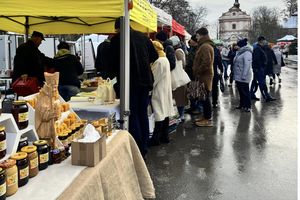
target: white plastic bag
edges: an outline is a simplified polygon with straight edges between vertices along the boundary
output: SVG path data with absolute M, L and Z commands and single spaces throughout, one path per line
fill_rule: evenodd
M 179 87 L 183 86 L 187 84 L 191 81 L 188 75 L 183 68 L 183 65 L 181 60 L 177 60 L 176 58 L 176 67 L 171 72 L 171 81 L 172 89 L 173 91 Z

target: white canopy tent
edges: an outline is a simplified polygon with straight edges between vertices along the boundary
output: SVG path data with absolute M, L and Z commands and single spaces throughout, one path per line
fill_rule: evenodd
M 167 13 L 163 10 L 152 5 L 152 7 L 157 13 L 157 21 L 159 26 L 170 26 L 171 28 L 172 24 L 172 17 L 171 15 Z
M 278 42 L 283 41 L 293 41 L 297 39 L 295 36 L 291 35 L 287 35 L 277 40 Z

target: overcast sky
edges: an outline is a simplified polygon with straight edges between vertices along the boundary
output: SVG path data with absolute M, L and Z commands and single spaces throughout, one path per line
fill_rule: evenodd
M 197 6 L 197 5 L 206 7 L 207 9 L 207 13 L 208 13 L 206 18 L 207 22 L 211 25 L 217 21 L 218 19 L 222 14 L 223 13 L 228 11 L 233 5 L 235 1 L 236 0 L 187 0 L 190 2 L 191 6 Z M 285 7 L 284 6 L 283 0 L 239 0 L 241 10 L 246 12 L 251 15 L 252 12 L 255 7 L 262 6 L 266 6 L 272 8 L 276 8 L 281 10 Z M 211 29 L 211 37 L 215 37 L 215 35 Z

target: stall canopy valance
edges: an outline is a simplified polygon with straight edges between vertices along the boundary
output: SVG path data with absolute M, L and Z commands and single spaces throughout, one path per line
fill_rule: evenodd
M 163 10 L 152 5 L 153 9 L 156 11 L 157 15 L 157 22 L 159 26 L 170 26 L 171 28 L 172 24 L 172 16 L 167 13 Z
M 68 34 L 91 33 L 114 33 L 114 22 L 116 18 L 124 15 L 124 0 L 86 0 L 82 1 L 74 0 L 53 0 L 49 1 L 31 0 L 22 1 L 18 0 L 0 0 L 0 29 L 2 30 L 20 33 L 26 33 L 26 26 L 29 34 L 36 30 L 46 34 Z M 151 6 L 146 0 L 134 0 L 134 5 L 131 16 L 132 26 L 136 29 L 145 32 L 151 32 L 156 31 L 156 25 L 157 15 L 153 9 L 149 10 L 146 5 Z
M 173 19 L 172 22 L 172 31 L 184 37 L 185 35 L 185 30 L 184 26 L 180 25 L 178 22 Z

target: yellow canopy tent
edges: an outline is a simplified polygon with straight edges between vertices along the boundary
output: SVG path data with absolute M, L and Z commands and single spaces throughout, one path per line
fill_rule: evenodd
M 35 0 L 28 0 L 24 1 L 16 0 L 0 0 L 0 29 L 2 30 L 25 34 L 29 34 L 36 30 L 46 34 L 68 34 L 91 33 L 114 33 L 114 23 L 115 19 L 121 16 L 124 16 L 124 0 L 86 0 L 82 1 L 76 0 L 49 0 L 45 1 Z M 132 27 L 143 32 L 152 32 L 156 31 L 156 26 L 157 16 L 156 12 L 152 9 L 150 4 L 145 0 L 133 0 L 133 8 L 131 12 L 130 18 L 132 22 Z

